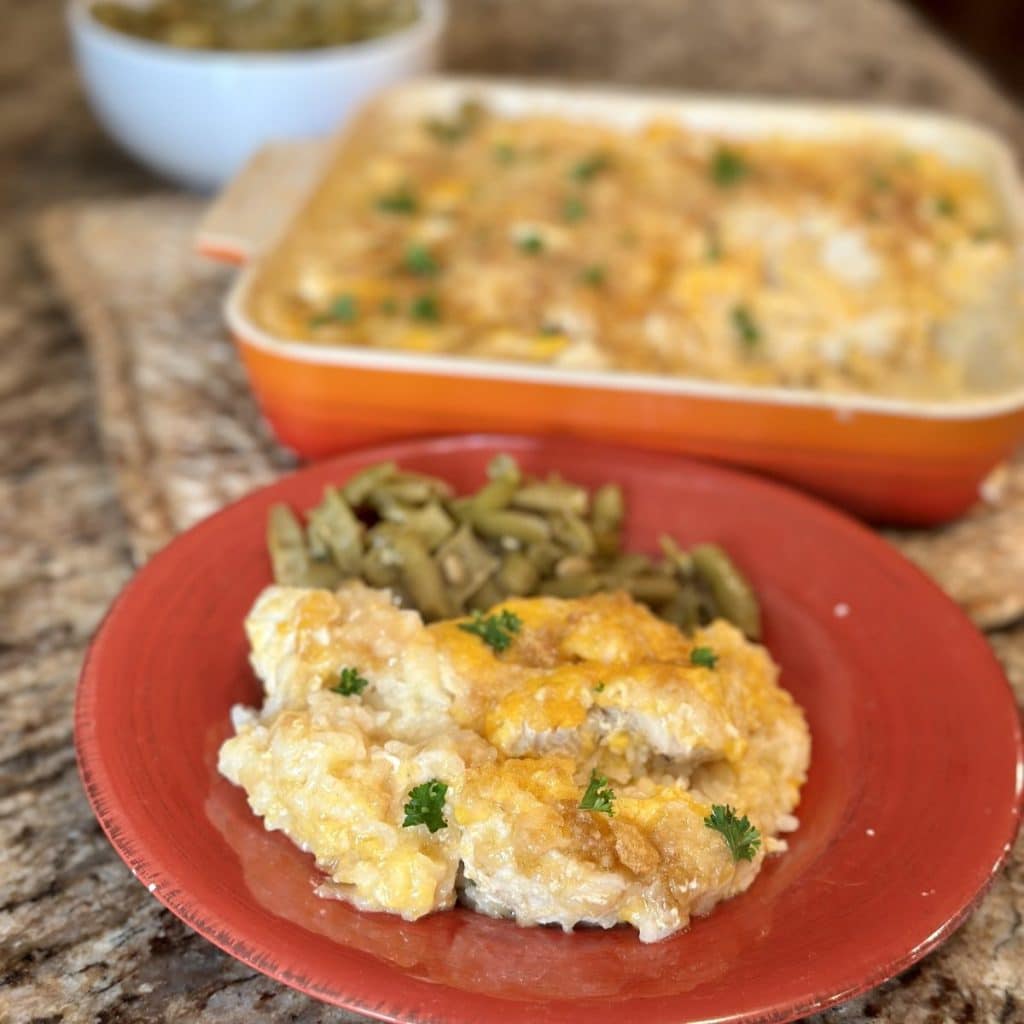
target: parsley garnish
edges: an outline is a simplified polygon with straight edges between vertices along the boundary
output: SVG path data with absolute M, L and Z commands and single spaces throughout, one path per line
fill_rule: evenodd
M 336 298 L 325 312 L 312 318 L 310 324 L 314 327 L 333 322 L 351 323 L 358 317 L 358 306 L 355 297 L 349 294 L 344 294 Z
M 715 183 L 722 187 L 730 187 L 738 183 L 749 174 L 749 167 L 743 157 L 737 152 L 723 146 L 715 152 L 710 167 L 711 176 Z
M 614 815 L 613 804 L 615 794 L 608 785 L 608 779 L 595 771 L 592 771 L 588 786 L 579 804 L 579 808 L 608 814 L 610 816 Z
M 690 661 L 692 665 L 710 669 L 714 669 L 719 658 L 712 648 L 705 646 L 699 646 L 692 649 L 690 655 Z
M 497 652 L 503 652 L 510 646 L 513 636 L 520 631 L 522 623 L 518 615 L 503 609 L 500 613 L 484 617 L 480 611 L 476 611 L 471 622 L 459 623 L 459 629 L 477 636 L 485 643 Z
M 339 681 L 335 686 L 330 688 L 331 692 L 346 696 L 359 695 L 369 685 L 369 681 L 359 674 L 358 670 L 352 667 L 345 667 L 340 670 Z
M 415 298 L 410 305 L 410 314 L 413 319 L 425 322 L 437 322 L 440 318 L 440 310 L 437 296 L 430 294 L 425 294 Z
M 579 161 L 571 168 L 570 175 L 574 180 L 584 183 L 589 181 L 610 167 L 610 161 L 607 155 L 598 153 Z
M 606 684 L 603 682 L 598 682 L 593 688 L 594 692 L 598 693 L 602 692 L 605 688 Z
M 407 801 L 404 807 L 403 827 L 410 827 L 422 824 L 426 826 L 432 834 L 448 825 L 443 813 L 445 799 L 448 788 L 447 784 L 436 779 L 432 779 L 412 788 L 409 792 Z
M 957 206 L 955 201 L 948 195 L 944 195 L 937 198 L 935 206 L 936 212 L 945 217 L 951 217 L 955 215 L 957 211 Z
M 494 157 L 497 162 L 504 165 L 508 165 L 516 161 L 518 155 L 516 150 L 511 144 L 505 143 L 498 143 L 494 149 Z
M 414 194 L 405 186 L 401 186 L 393 192 L 380 196 L 376 201 L 377 209 L 384 212 L 398 214 L 414 214 L 418 208 L 418 202 Z
M 714 829 L 722 835 L 730 850 L 734 861 L 753 860 L 761 842 L 759 832 L 751 824 L 746 815 L 739 819 L 731 806 L 712 805 L 712 813 L 704 819 L 705 826 Z
M 758 343 L 761 337 L 761 331 L 748 308 L 742 305 L 737 305 L 732 309 L 731 317 L 734 328 L 745 347 L 752 348 Z
M 585 217 L 587 213 L 587 207 L 579 197 L 572 196 L 566 199 L 563 205 L 562 212 L 563 219 L 571 223 L 577 222 Z
M 517 243 L 521 250 L 531 255 L 536 255 L 544 251 L 545 245 L 544 240 L 538 233 L 530 233 L 520 237 Z
M 404 269 L 419 276 L 431 276 L 437 273 L 441 267 L 427 248 L 423 244 L 413 243 L 406 248 L 403 263 Z
M 468 133 L 470 126 L 462 120 L 453 120 L 449 121 L 433 118 L 426 121 L 423 126 L 437 141 L 452 144 L 461 141 Z
M 584 269 L 581 274 L 581 278 L 582 282 L 591 287 L 599 288 L 605 283 L 605 268 L 600 265 L 591 265 Z
M 722 259 L 723 253 L 720 237 L 716 228 L 713 227 L 708 230 L 706 238 L 706 258 L 711 262 L 717 262 Z

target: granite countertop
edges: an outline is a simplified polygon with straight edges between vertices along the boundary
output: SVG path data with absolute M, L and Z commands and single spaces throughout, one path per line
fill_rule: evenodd
M 46 205 L 66 197 L 143 194 L 161 186 L 107 143 L 84 106 L 66 47 L 59 0 L 0 0 L 6 41 L 0 52 L 0 174 L 4 231 L 0 236 L 0 332 L 6 343 L 0 370 L 0 703 L 4 725 L 0 746 L 0 1022 L 222 1022 L 362 1020 L 288 990 L 229 958 L 179 923 L 136 884 L 99 831 L 79 786 L 70 734 L 74 689 L 85 646 L 112 598 L 133 571 L 127 531 L 97 427 L 89 363 L 81 340 L 31 245 L 32 220 Z M 1019 113 L 980 74 L 887 0 L 630 0 L 454 0 L 455 19 L 446 43 L 447 64 L 461 70 L 536 74 L 718 89 L 854 97 L 867 95 L 953 108 L 988 120 L 1020 146 L 1024 133 Z M 1024 1021 L 1024 859 L 1019 839 L 1013 862 L 973 917 L 940 951 L 882 988 L 817 1018 L 819 1024 L 875 1020 L 921 1024 Z M 1024 699 L 1024 625 L 1005 627 L 990 637 L 1020 696 Z

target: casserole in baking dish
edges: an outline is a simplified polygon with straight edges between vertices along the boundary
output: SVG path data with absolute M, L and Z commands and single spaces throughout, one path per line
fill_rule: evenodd
M 740 461 L 798 481 L 875 518 L 924 522 L 951 517 L 969 505 L 984 474 L 1012 448 L 1023 422 L 1018 183 L 1006 148 L 979 129 L 929 115 L 580 91 L 505 83 L 438 79 L 405 86 L 375 100 L 334 148 L 308 201 L 239 281 L 228 301 L 228 316 L 263 408 L 283 441 L 310 457 L 374 439 L 425 431 L 509 429 L 574 433 Z M 239 224 L 230 222 L 231 194 L 203 231 L 202 247 L 237 257 Z

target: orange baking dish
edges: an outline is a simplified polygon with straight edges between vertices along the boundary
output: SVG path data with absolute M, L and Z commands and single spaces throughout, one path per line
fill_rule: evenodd
M 866 395 L 730 384 L 684 377 L 588 370 L 277 339 L 259 328 L 246 312 L 253 265 L 242 270 L 226 301 L 226 317 L 261 408 L 280 442 L 310 460 L 360 445 L 414 435 L 472 431 L 562 434 L 701 456 L 754 468 L 805 487 L 873 520 L 928 525 L 957 517 L 978 499 L 979 484 L 1024 438 L 1024 380 L 1009 380 L 999 393 L 969 399 L 918 401 Z M 518 104 L 612 121 L 626 117 L 672 116 L 691 126 L 742 137 L 772 132 L 835 136 L 850 128 L 877 127 L 980 170 L 998 194 L 1014 242 L 1024 236 L 1019 184 L 1012 158 L 1004 144 L 987 132 L 953 119 L 909 112 L 610 93 L 462 79 L 434 79 L 399 89 L 391 103 L 413 95 L 420 110 L 460 94 L 507 106 Z M 208 256 L 239 264 L 261 258 L 298 209 L 323 166 L 323 144 L 285 148 L 261 154 L 217 203 L 200 231 L 199 249 Z

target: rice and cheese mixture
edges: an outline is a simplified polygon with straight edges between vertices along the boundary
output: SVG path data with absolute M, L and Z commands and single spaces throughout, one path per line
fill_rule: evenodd
M 971 377 L 970 353 L 1019 344 L 1018 266 L 996 197 L 981 175 L 881 135 L 834 142 L 775 138 L 742 142 L 713 137 L 662 119 L 628 131 L 550 116 L 500 116 L 472 103 L 439 119 L 403 116 L 400 103 L 363 118 L 337 153 L 320 191 L 257 275 L 248 308 L 257 325 L 286 340 L 546 364 L 566 368 L 680 375 L 739 383 L 922 398 L 951 398 L 1003 383 Z
M 387 593 L 352 581 L 336 592 L 271 586 L 259 597 L 246 622 L 254 667 L 266 693 L 262 709 L 235 708 L 235 735 L 220 749 L 220 771 L 246 791 L 252 810 L 314 856 L 325 877 L 319 891 L 364 909 L 394 913 L 411 920 L 462 901 L 482 912 L 528 924 L 634 925 L 644 942 L 661 940 L 752 884 L 766 855 L 786 849 L 778 833 L 790 831 L 809 760 L 810 738 L 802 711 L 777 683 L 778 670 L 766 651 L 721 619 L 687 637 L 621 592 L 565 601 L 548 597 L 508 600 L 488 620 L 447 620 L 425 627 L 417 612 L 398 609 Z

